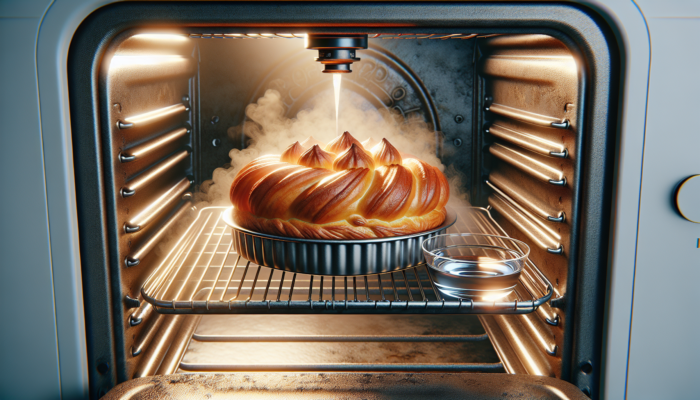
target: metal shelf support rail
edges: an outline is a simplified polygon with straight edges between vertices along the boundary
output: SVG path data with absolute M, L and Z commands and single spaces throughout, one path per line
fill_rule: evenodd
M 487 340 L 488 334 L 474 335 L 215 335 L 199 334 L 195 333 L 191 339 L 201 342 L 312 342 L 442 342 L 475 342 Z
M 417 372 L 501 372 L 505 372 L 502 362 L 492 363 L 461 363 L 439 364 L 400 364 L 396 363 L 378 364 L 345 363 L 325 364 L 250 364 L 246 365 L 236 364 L 193 364 L 181 362 L 180 369 L 189 372 L 274 372 L 282 371 L 289 372 Z
M 230 228 L 220 219 L 225 207 L 210 207 L 202 209 L 196 219 L 162 262 L 147 279 L 141 290 L 142 295 L 160 314 L 291 314 L 319 313 L 438 314 L 529 314 L 551 299 L 554 292 L 552 285 L 533 263 L 528 262 L 513 293 L 506 298 L 495 301 L 442 298 L 429 277 L 426 264 L 404 270 L 361 276 L 327 276 L 303 274 L 262 267 L 248 261 L 235 252 Z M 487 209 L 472 207 L 458 210 L 458 220 L 451 232 L 504 234 Z

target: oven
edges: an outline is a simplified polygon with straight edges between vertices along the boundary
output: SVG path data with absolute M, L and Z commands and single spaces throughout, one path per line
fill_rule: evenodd
M 85 3 L 57 2 L 49 6 L 5 5 L 2 25 L 13 41 L 3 62 L 7 87 L 4 169 L 17 187 L 6 196 L 2 295 L 7 311 L 2 336 L 7 369 L 2 373 L 2 396 L 128 399 L 230 395 L 314 398 L 376 397 L 545 398 L 649 398 L 690 396 L 692 364 L 699 351 L 691 335 L 699 319 L 683 307 L 668 307 L 666 299 L 688 305 L 698 276 L 700 179 L 694 151 L 700 143 L 692 129 L 669 123 L 668 115 L 692 116 L 699 82 L 690 65 L 700 56 L 691 39 L 700 27 L 690 5 L 594 3 L 166 2 Z M 419 239 L 367 245 L 372 258 L 362 259 L 326 240 L 308 241 L 296 247 L 238 235 L 225 223 L 232 177 L 248 161 L 310 135 L 326 141 L 347 129 L 360 140 L 388 138 L 403 150 L 441 167 L 449 181 L 455 222 L 446 232 L 509 236 L 527 243 L 531 253 L 513 291 L 504 296 L 457 298 L 444 291 L 423 261 Z M 314 48 L 315 37 L 334 39 L 333 52 Z M 339 98 L 333 118 L 334 83 L 340 83 Z M 669 329 L 670 321 L 684 321 L 684 327 Z

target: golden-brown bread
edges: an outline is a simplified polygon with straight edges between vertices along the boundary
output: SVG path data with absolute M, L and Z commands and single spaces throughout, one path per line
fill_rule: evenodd
M 280 156 L 280 161 L 289 163 L 293 164 L 297 164 L 297 162 L 301 156 L 304 152 L 304 147 L 297 141 L 286 149 Z
M 327 152 L 321 149 L 319 145 L 314 145 L 303 153 L 295 164 L 301 165 L 310 168 L 314 168 L 331 169 L 332 167 L 335 156 L 333 153 Z
M 377 166 L 390 165 L 394 164 L 401 165 L 402 163 L 402 157 L 397 149 L 392 145 L 384 138 L 381 142 L 374 146 L 371 150 L 371 154 L 374 159 L 377 163 Z
M 337 154 L 339 154 L 346 150 L 350 148 L 353 143 L 359 146 L 364 150 L 361 143 L 352 136 L 347 131 L 342 134 L 334 139 L 325 146 L 323 150 Z
M 281 155 L 263 156 L 246 165 L 236 176 L 231 187 L 230 196 L 234 208 L 233 219 L 242 227 L 259 232 L 282 236 L 315 239 L 360 239 L 406 235 L 432 229 L 443 223 L 446 215 L 445 206 L 449 197 L 448 182 L 440 170 L 418 159 L 402 157 L 398 150 L 385 139 L 378 143 L 369 151 L 346 131 L 323 148 L 315 140 L 307 138 L 308 148 L 296 141 Z
M 375 166 L 373 158 L 366 151 L 362 149 L 360 145 L 354 143 L 348 149 L 338 155 L 333 163 L 333 170 L 338 171 L 346 170 L 356 168 L 367 168 L 374 171 Z

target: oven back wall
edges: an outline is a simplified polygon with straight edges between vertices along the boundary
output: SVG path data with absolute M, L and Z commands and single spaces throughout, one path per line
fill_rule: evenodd
M 359 61 L 353 64 L 354 73 L 342 76 L 341 119 L 344 102 L 363 100 L 366 107 L 394 113 L 400 123 L 422 121 L 437 132 L 434 142 L 444 165 L 460 173 L 462 187 L 469 188 L 472 183 L 472 129 L 474 66 L 476 38 L 447 40 L 411 39 L 369 39 L 369 49 L 358 52 Z M 284 118 L 294 119 L 299 111 L 312 109 L 318 96 L 330 96 L 333 89 L 331 75 L 321 73 L 322 68 L 314 59 L 316 52 L 304 49 L 304 39 L 220 39 L 202 38 L 193 40 L 197 47 L 200 59 L 198 77 L 199 81 L 200 135 L 195 139 L 200 153 L 196 160 L 195 176 L 198 183 L 211 178 L 215 169 L 229 166 L 231 148 L 241 149 L 250 145 L 250 138 L 245 135 L 244 125 L 250 122 L 244 113 L 247 106 L 258 101 L 270 88 L 279 92 L 282 100 Z M 373 132 L 374 140 L 381 140 L 385 133 Z

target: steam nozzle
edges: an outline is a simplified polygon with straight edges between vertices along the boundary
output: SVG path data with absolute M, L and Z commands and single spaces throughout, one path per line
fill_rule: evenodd
M 319 51 L 319 56 L 314 59 L 324 65 L 323 73 L 348 73 L 352 72 L 350 66 L 353 62 L 360 61 L 356 56 L 356 51 L 360 49 L 367 49 L 368 45 L 368 35 L 347 35 L 325 34 L 308 34 L 306 40 L 305 48 Z

